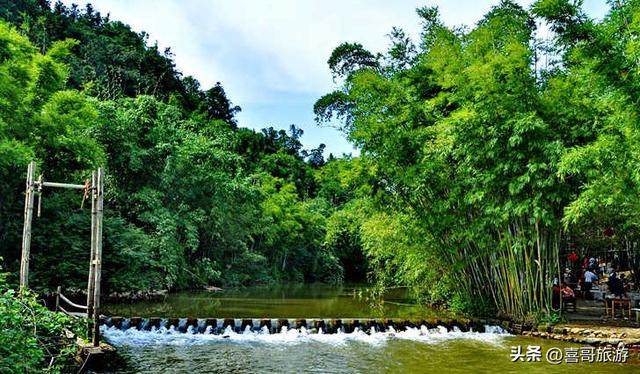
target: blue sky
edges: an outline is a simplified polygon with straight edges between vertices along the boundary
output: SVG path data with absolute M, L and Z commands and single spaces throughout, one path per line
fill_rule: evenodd
M 343 135 L 333 128 L 317 126 L 313 120 L 312 105 L 319 97 L 335 88 L 326 62 L 332 50 L 343 41 L 359 42 L 374 53 L 386 50 L 388 43 L 387 35 L 393 26 L 401 27 L 416 40 L 420 32 L 419 21 L 414 9 L 427 5 L 439 6 L 443 21 L 449 25 L 473 25 L 499 0 L 429 0 L 425 1 L 403 0 L 306 0 L 92 0 L 93 6 L 104 15 L 131 25 L 135 31 L 146 31 L 150 36 L 150 43 L 157 42 L 161 48 L 171 47 L 179 70 L 198 79 L 205 89 L 220 81 L 233 103 L 242 107 L 238 119 L 241 126 L 259 129 L 265 127 L 287 128 L 293 123 L 305 131 L 302 141 L 306 148 L 314 148 L 321 143 L 328 145 L 325 154 L 359 153 L 345 140 Z M 584 0 L 585 8 L 592 17 L 603 18 L 607 8 L 605 0 Z M 533 1 L 521 0 L 520 5 L 527 6 Z M 85 2 L 63 0 L 67 4 Z

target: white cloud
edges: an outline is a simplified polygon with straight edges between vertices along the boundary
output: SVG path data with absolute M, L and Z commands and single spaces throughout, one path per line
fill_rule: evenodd
M 419 21 L 414 9 L 426 3 L 412 0 L 396 1 L 333 0 L 325 1 L 302 1 L 290 0 L 268 1 L 245 0 L 229 1 L 155 1 L 93 0 L 94 7 L 103 13 L 110 13 L 112 18 L 128 23 L 137 31 L 145 30 L 150 36 L 150 41 L 158 41 L 160 47 L 171 47 L 175 53 L 178 66 L 185 74 L 195 75 L 206 88 L 221 80 L 233 98 L 240 104 L 270 101 L 272 92 L 322 93 L 331 88 L 332 84 L 326 62 L 332 50 L 342 41 L 357 41 L 374 51 L 384 50 L 388 42 L 386 35 L 393 26 L 400 26 L 417 38 L 419 31 Z M 496 2 L 491 0 L 458 2 L 439 0 L 431 3 L 440 7 L 444 20 L 449 24 L 473 24 Z
M 110 13 L 111 19 L 130 24 L 135 31 L 146 31 L 150 36 L 150 42 L 157 41 L 161 48 L 171 47 L 178 67 L 185 75 L 194 75 L 206 89 L 220 80 L 233 101 L 244 108 L 239 118 L 251 127 L 260 127 L 269 122 L 286 128 L 291 122 L 310 127 L 313 100 L 309 101 L 309 97 L 318 97 L 334 88 L 326 62 L 332 50 L 343 41 L 359 42 L 373 52 L 384 51 L 388 43 L 387 35 L 393 26 L 401 27 L 417 40 L 420 32 L 419 20 L 414 9 L 426 5 L 438 5 L 443 21 L 450 26 L 476 23 L 498 0 L 427 1 L 411 0 L 325 0 L 311 1 L 289 0 L 236 0 L 232 1 L 178 0 L 92 0 L 93 7 L 105 14 Z M 297 108 L 292 113 L 282 113 L 280 117 L 258 118 L 251 107 L 281 106 L 283 112 Z M 604 0 L 586 0 L 587 9 L 604 9 Z M 340 136 L 328 129 L 320 138 Z M 521 0 L 520 5 L 528 6 L 533 0 Z M 314 140 L 316 144 L 320 141 L 330 143 L 331 139 Z M 303 100 L 307 109 L 300 109 Z M 64 0 L 67 5 L 74 1 Z

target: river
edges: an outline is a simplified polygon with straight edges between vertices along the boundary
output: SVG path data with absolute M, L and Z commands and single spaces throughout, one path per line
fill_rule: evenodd
M 640 372 L 639 363 L 567 363 L 564 357 L 557 366 L 547 361 L 546 352 L 557 347 L 563 354 L 581 345 L 509 335 L 498 327 L 486 327 L 487 332 L 463 332 L 453 328 L 416 326 L 403 329 L 386 328 L 382 331 L 356 329 L 352 332 L 324 333 L 311 328 L 284 328 L 275 332 L 265 328 L 247 326 L 244 330 L 228 328 L 215 330 L 214 326 L 179 331 L 178 326 L 164 325 L 144 332 L 134 328 L 101 327 L 105 338 L 119 349 L 127 365 L 114 373 L 381 373 L 474 372 L 501 373 L 510 372 L 555 373 L 597 373 Z M 105 305 L 105 314 L 147 317 L 236 318 L 441 318 L 446 314 L 414 304 L 401 289 L 385 295 L 384 302 L 372 297 L 365 287 L 305 285 L 229 290 L 219 293 L 179 293 L 168 296 L 165 300 Z M 539 362 L 512 362 L 511 351 L 520 347 L 525 354 L 528 346 L 539 346 L 542 354 Z
M 415 304 L 402 289 L 391 290 L 384 295 L 384 300 L 371 296 L 370 288 L 360 285 L 331 286 L 320 284 L 295 284 L 269 287 L 251 287 L 225 290 L 224 292 L 184 292 L 171 294 L 164 299 L 156 301 L 143 301 L 128 303 L 107 304 L 103 306 L 103 314 L 110 315 L 152 317 L 157 316 L 177 318 L 181 317 L 208 318 L 212 317 L 227 318 L 356 318 L 364 317 L 377 318 L 436 318 L 446 315 Z

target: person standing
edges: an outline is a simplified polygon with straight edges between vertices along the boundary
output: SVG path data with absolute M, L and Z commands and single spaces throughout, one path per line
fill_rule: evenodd
M 618 272 L 614 270 L 613 272 L 609 274 L 608 280 L 607 282 L 610 293 L 615 297 L 621 298 L 626 297 L 626 293 L 624 287 L 623 278 L 624 280 L 624 274 L 618 276 Z
M 612 266 L 614 269 L 618 269 L 620 265 L 620 261 L 619 257 L 617 253 L 614 253 L 613 259 L 612 262 Z
M 585 300 L 592 300 L 591 291 L 593 283 L 594 282 L 598 280 L 598 278 L 596 274 L 590 270 L 586 270 L 584 274 L 584 287 L 583 296 Z
M 601 274 L 605 274 L 606 270 L 606 264 L 603 258 L 599 256 L 598 261 L 598 273 Z
M 570 284 L 572 283 L 572 279 L 571 272 L 569 268 L 565 268 L 565 270 L 563 276 L 563 280 L 565 284 Z

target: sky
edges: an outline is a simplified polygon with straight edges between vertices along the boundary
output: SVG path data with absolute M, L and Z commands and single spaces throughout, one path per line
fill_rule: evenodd
M 316 148 L 321 142 L 326 145 L 325 155 L 358 154 L 339 131 L 331 127 L 317 125 L 314 120 L 313 105 L 317 99 L 336 88 L 326 62 L 334 48 L 343 42 L 358 42 L 372 52 L 385 52 L 389 43 L 388 34 L 394 26 L 402 28 L 417 42 L 420 32 L 420 23 L 414 9 L 424 6 L 438 6 L 443 20 L 448 26 L 473 25 L 499 0 L 305 0 L 92 0 L 92 6 L 104 15 L 110 14 L 110 19 L 124 22 L 137 32 L 144 31 L 149 34 L 149 44 L 158 43 L 160 48 L 170 47 L 175 56 L 176 67 L 185 75 L 193 75 L 206 90 L 219 81 L 234 104 L 241 106 L 242 110 L 237 116 L 240 126 L 258 129 L 270 126 L 287 129 L 292 123 L 303 129 L 302 144 L 307 149 Z M 602 18 L 608 9 L 605 0 L 584 0 L 584 8 L 591 17 Z M 533 0 L 519 0 L 520 5 L 527 7 Z M 64 4 L 78 3 L 83 7 L 85 2 L 63 0 Z

